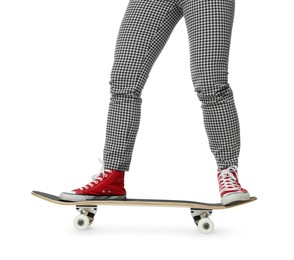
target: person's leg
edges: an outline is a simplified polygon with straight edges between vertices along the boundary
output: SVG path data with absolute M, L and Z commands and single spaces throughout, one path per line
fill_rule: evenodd
M 110 84 L 111 88 L 111 96 L 107 122 L 106 137 L 103 158 L 106 169 L 114 169 L 122 171 L 128 171 L 130 166 L 133 149 L 140 122 L 141 101 L 141 93 L 153 65 L 168 39 L 173 29 L 181 18 L 183 14 L 181 10 L 174 1 L 142 0 L 131 0 L 128 6 L 121 25 L 118 36 L 115 51 L 113 68 L 112 68 Z
M 202 104 L 203 115 L 205 128 L 207 133 L 211 150 L 215 157 L 219 169 L 223 169 L 233 165 L 238 165 L 238 161 L 240 146 L 240 139 L 239 122 L 232 91 L 228 83 L 228 68 L 229 52 L 234 13 L 234 0 L 193 0 L 184 2 L 183 9 L 188 32 L 190 48 L 190 62 L 193 85 Z
M 107 122 L 106 137 L 103 157 L 104 162 L 100 173 L 94 176 L 92 181 L 86 185 L 70 192 L 63 192 L 59 195 L 61 200 L 73 201 L 95 199 L 126 199 L 126 191 L 124 187 L 124 172 L 129 170 L 133 149 L 140 121 L 141 101 L 141 93 L 153 65 L 169 37 L 174 27 L 183 15 L 181 9 L 177 6 L 175 1 L 143 0 L 130 0 L 120 28 L 117 40 L 113 65 L 110 82 L 111 90 L 111 96 Z
M 218 168 L 218 177 L 221 200 L 222 204 L 229 204 L 238 201 L 249 200 L 250 196 L 247 190 L 243 189 L 238 180 L 238 174 L 237 170 L 240 147 L 240 137 L 239 122 L 232 91 L 228 83 L 228 66 L 230 43 L 234 14 L 235 0 L 192 0 L 183 2 L 183 10 L 188 32 L 190 48 L 191 66 L 192 81 L 199 99 L 202 104 L 204 123 L 209 141 L 210 148 L 215 157 Z

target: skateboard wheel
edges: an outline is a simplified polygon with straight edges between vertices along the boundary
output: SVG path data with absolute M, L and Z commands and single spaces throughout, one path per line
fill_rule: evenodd
M 74 220 L 73 223 L 76 229 L 77 228 L 79 230 L 84 230 L 88 228 L 90 224 L 90 220 L 89 217 L 83 214 L 78 215 Z
M 214 229 L 214 224 L 212 220 L 211 220 L 207 217 L 203 218 L 201 218 L 198 222 L 198 227 L 200 231 L 200 232 L 205 233 L 207 234 L 212 232 Z

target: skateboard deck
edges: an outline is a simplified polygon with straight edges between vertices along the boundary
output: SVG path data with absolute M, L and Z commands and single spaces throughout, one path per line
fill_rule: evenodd
M 190 208 L 192 216 L 196 225 L 197 225 L 201 232 L 205 233 L 209 233 L 213 231 L 214 225 L 209 217 L 212 213 L 212 210 L 216 210 L 225 209 L 231 208 L 249 203 L 254 201 L 258 198 L 252 197 L 247 201 L 242 201 L 227 205 L 223 205 L 220 203 L 206 203 L 193 201 L 177 200 L 146 199 L 127 199 L 121 200 L 109 199 L 78 201 L 64 201 L 60 200 L 58 196 L 42 192 L 36 191 L 32 191 L 32 195 L 44 200 L 57 204 L 62 205 L 76 206 L 76 209 L 81 213 L 74 220 L 74 225 L 77 229 L 81 230 L 86 228 L 93 223 L 95 214 L 96 214 L 98 206 L 106 205 L 111 206 L 148 206 L 157 207 L 155 206 L 164 207 L 179 207 Z

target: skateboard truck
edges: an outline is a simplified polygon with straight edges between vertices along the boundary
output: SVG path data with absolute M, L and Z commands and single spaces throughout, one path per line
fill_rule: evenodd
M 77 215 L 73 221 L 74 226 L 78 229 L 80 230 L 84 230 L 85 229 L 93 223 L 95 214 L 97 213 L 97 206 L 76 206 L 76 210 L 80 213 L 78 216 Z
M 191 214 L 193 218 L 195 223 L 198 227 L 201 232 L 204 233 L 211 233 L 214 229 L 214 224 L 212 220 L 208 217 L 212 214 L 212 210 L 199 209 L 191 208 Z

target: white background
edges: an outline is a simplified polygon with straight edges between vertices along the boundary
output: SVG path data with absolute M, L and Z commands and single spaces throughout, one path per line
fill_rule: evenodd
M 55 194 L 85 185 L 100 168 L 97 158 L 102 156 L 109 97 L 109 80 L 117 34 L 128 0 L 99 1 L 53 0 L 28 0 L 24 1 L 0 0 L 0 112 L 1 232 L 1 255 L 6 255 L 6 259 L 28 258 L 32 260 L 39 259 L 180 259 L 254 259 L 272 257 L 293 259 L 290 240 L 293 234 L 292 184 L 293 166 L 293 45 L 294 1 L 255 0 L 237 1 L 230 56 L 229 81 L 233 89 L 241 124 L 242 146 L 240 158 L 239 172 L 242 185 L 259 198 L 256 202 L 237 208 L 214 212 L 212 218 L 215 224 L 215 232 L 210 235 L 202 235 L 194 225 L 188 209 L 174 208 L 99 207 L 95 222 L 88 231 L 78 232 L 72 227 L 72 220 L 76 214 L 74 207 L 65 207 L 48 203 L 30 195 L 31 190 L 39 190 Z M 126 177 L 127 197 L 177 199 L 215 202 L 219 200 L 215 163 L 209 148 L 203 125 L 201 107 L 193 88 L 190 75 L 188 38 L 183 18 L 177 26 L 153 68 L 143 93 L 142 118 L 133 157 L 131 168 Z

